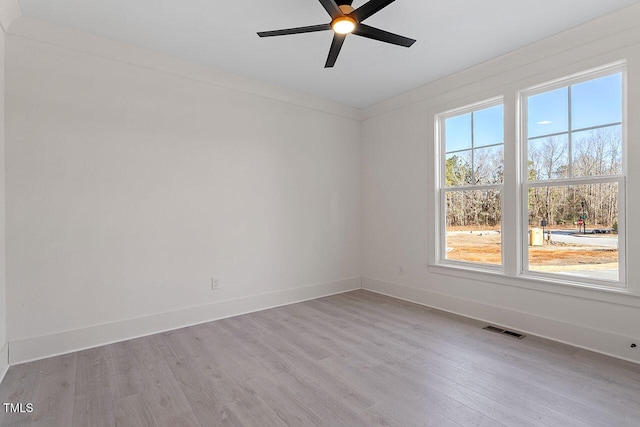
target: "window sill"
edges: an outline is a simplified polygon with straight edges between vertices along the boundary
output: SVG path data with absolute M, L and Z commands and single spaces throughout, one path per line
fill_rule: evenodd
M 636 307 L 640 307 L 640 295 L 627 289 L 579 283 L 568 280 L 552 279 L 523 274 L 515 275 L 508 275 L 500 270 L 491 270 L 458 265 L 442 264 L 428 264 L 427 268 L 430 273 L 462 278 L 495 284 L 569 296 Z

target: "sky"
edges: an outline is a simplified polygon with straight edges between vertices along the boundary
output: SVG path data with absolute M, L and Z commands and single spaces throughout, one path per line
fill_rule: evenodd
M 571 86 L 571 129 L 575 130 L 613 123 L 622 122 L 621 73 L 611 75 L 577 84 Z M 528 138 L 559 132 L 568 132 L 569 112 L 569 86 L 552 91 L 528 97 Z
M 474 148 L 490 145 L 499 144 L 503 142 L 503 106 L 500 105 L 473 112 L 473 144 Z M 472 148 L 472 112 L 447 119 L 445 122 L 445 130 L 446 152 L 468 149 Z
M 610 75 L 527 97 L 527 133 L 529 138 L 569 131 L 569 118 L 571 118 L 571 130 L 575 131 L 580 129 L 622 122 L 622 73 L 616 73 Z M 458 151 L 472 148 L 472 134 L 474 148 L 503 143 L 503 105 L 492 107 L 445 119 L 445 136 L 446 152 Z M 571 92 L 571 107 L 569 110 L 569 92 Z

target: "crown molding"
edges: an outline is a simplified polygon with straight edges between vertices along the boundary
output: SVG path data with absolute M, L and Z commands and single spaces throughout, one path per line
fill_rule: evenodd
M 71 28 L 57 25 L 27 16 L 22 16 L 11 25 L 8 35 L 95 56 L 193 80 L 294 105 L 305 108 L 358 121 L 362 110 L 311 95 L 273 85 L 213 68 L 168 56 L 154 51 Z

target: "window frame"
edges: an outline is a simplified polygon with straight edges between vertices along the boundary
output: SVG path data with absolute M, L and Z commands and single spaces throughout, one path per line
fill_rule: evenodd
M 518 208 L 520 212 L 518 216 L 519 228 L 522 237 L 520 241 L 520 263 L 517 276 L 534 279 L 545 279 L 552 282 L 567 283 L 580 287 L 590 287 L 620 290 L 628 290 L 626 266 L 626 195 L 627 157 L 627 72 L 626 61 L 618 61 L 553 80 L 518 91 L 517 96 L 518 104 L 516 115 L 519 132 L 516 141 L 516 147 L 518 151 L 518 168 L 517 175 L 520 200 Z M 622 162 L 622 174 L 587 177 L 574 177 L 572 172 L 569 177 L 543 180 L 528 180 L 528 170 L 524 165 L 528 165 L 528 147 L 529 143 L 528 132 L 527 98 L 561 88 L 575 85 L 611 75 L 621 73 L 621 83 L 622 121 L 616 124 L 621 126 L 622 146 L 621 150 Z M 529 226 L 528 195 L 529 188 L 599 184 L 603 183 L 618 183 L 618 281 L 544 272 L 529 269 L 529 249 L 526 238 Z M 570 118 L 567 135 L 584 130 L 583 129 L 572 130 Z M 569 161 L 572 166 L 571 139 L 569 145 Z M 570 96 L 567 108 L 570 117 L 572 104 Z M 603 128 L 614 125 L 613 123 L 585 129 Z M 570 165 L 570 172 L 574 169 Z
M 518 287 L 574 296 L 581 295 L 595 299 L 615 300 L 616 295 L 629 296 L 640 296 L 637 287 L 630 288 L 627 271 L 627 196 L 626 183 L 628 171 L 628 110 L 627 59 L 622 59 L 600 65 L 590 64 L 574 73 L 557 70 L 556 77 L 546 75 L 539 78 L 540 83 L 529 80 L 530 84 L 511 84 L 509 89 L 492 91 L 488 96 L 475 96 L 463 99 L 464 106 L 446 109 L 433 115 L 433 168 L 434 195 L 432 255 L 427 264 L 428 269 L 435 273 Z M 526 97 L 617 73 L 621 72 L 622 121 L 620 125 L 622 138 L 622 174 L 590 177 L 574 177 L 562 180 L 528 181 L 527 170 L 527 145 Z M 503 130 L 505 173 L 503 183 L 497 186 L 500 192 L 501 208 L 501 266 L 446 259 L 446 207 L 445 192 L 485 189 L 481 186 L 445 187 L 445 166 L 446 154 L 444 120 L 450 117 L 503 104 L 504 123 Z M 598 184 L 602 182 L 614 182 L 618 184 L 618 202 L 619 274 L 618 281 L 595 279 L 579 276 L 532 271 L 528 270 L 528 187 L 533 186 Z M 515 206 L 505 214 L 504 200 L 508 197 L 514 199 Z M 517 250 L 505 256 L 505 250 Z M 452 106 L 453 102 L 449 101 L 444 106 Z M 505 243 L 513 239 L 513 245 Z M 611 298 L 604 298 L 608 293 Z
M 436 115 L 435 122 L 437 149 L 437 189 L 438 209 L 436 233 L 436 264 L 452 266 L 468 269 L 474 269 L 499 273 L 505 273 L 504 241 L 505 237 L 502 222 L 502 207 L 504 203 L 504 181 L 500 184 L 467 185 L 452 187 L 446 187 L 446 169 L 445 165 L 447 153 L 446 149 L 445 126 L 445 121 L 450 118 L 501 105 L 503 106 L 503 141 L 501 145 L 505 146 L 504 107 L 504 96 L 499 96 L 446 111 Z M 498 190 L 500 194 L 501 218 L 501 260 L 499 265 L 453 260 L 446 258 L 446 192 L 451 191 L 473 191 L 476 190 Z M 471 149 L 455 151 L 471 151 L 473 156 L 473 151 L 477 149 L 472 145 Z M 503 149 L 503 163 L 505 161 Z M 494 143 L 491 147 L 499 145 Z

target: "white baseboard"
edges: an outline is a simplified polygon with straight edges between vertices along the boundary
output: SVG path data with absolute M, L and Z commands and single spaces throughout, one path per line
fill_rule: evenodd
M 0 383 L 2 382 L 7 372 L 9 367 L 8 358 L 8 343 L 5 343 L 0 349 Z
M 12 365 L 40 359 L 144 336 L 220 319 L 340 293 L 361 288 L 361 276 L 337 281 L 294 288 L 263 294 L 229 300 L 221 301 L 215 303 L 166 313 L 95 326 L 43 336 L 9 342 L 10 351 L 8 363 Z
M 636 363 L 640 363 L 640 356 L 636 350 L 629 347 L 629 343 L 638 339 L 609 332 L 586 327 L 540 316 L 460 298 L 366 277 L 362 278 L 362 288 L 371 291 L 481 321 L 526 333 L 625 360 Z

